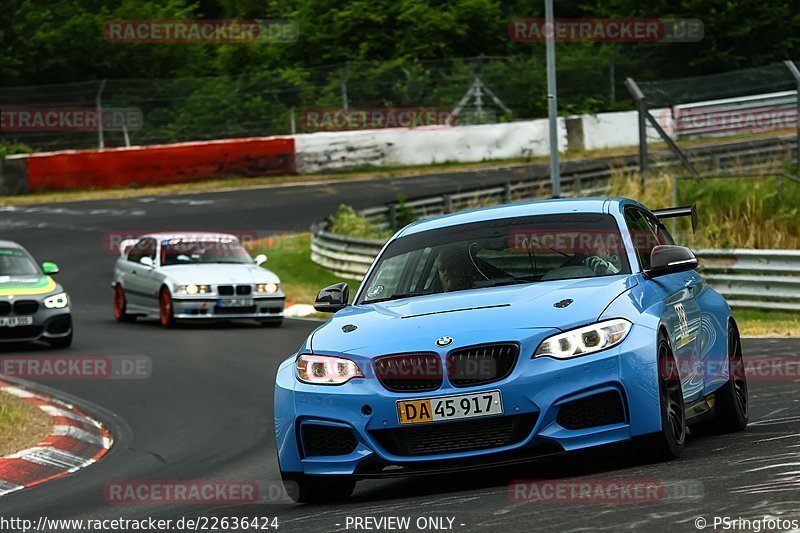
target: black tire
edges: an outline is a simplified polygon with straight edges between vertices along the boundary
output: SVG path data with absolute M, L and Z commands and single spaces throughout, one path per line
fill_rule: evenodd
M 73 339 L 73 332 L 71 331 L 67 336 L 53 339 L 47 339 L 46 341 L 50 348 L 57 349 L 61 349 L 70 347 L 72 343 Z
M 353 492 L 356 484 L 356 479 L 350 476 L 308 476 L 301 473 L 289 473 L 281 472 L 282 478 L 287 493 L 294 502 L 308 504 L 334 502 L 349 499 Z
M 665 335 L 661 332 L 658 337 L 658 379 L 661 420 L 661 431 L 641 439 L 638 443 L 637 455 L 639 459 L 662 461 L 676 459 L 682 455 L 687 434 L 685 409 L 681 384 L 677 363 Z
M 729 376 L 728 382 L 715 392 L 714 418 L 691 428 L 697 435 L 727 433 L 745 430 L 749 419 L 748 398 L 748 392 L 745 368 L 742 355 L 741 342 L 738 329 L 731 320 L 728 330 L 728 354 Z

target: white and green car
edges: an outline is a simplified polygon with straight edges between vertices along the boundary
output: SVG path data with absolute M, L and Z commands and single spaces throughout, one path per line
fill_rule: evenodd
M 0 240 L 0 342 L 22 342 L 43 341 L 56 348 L 63 348 L 72 344 L 73 328 L 68 295 L 60 285 L 53 280 L 52 276 L 60 271 L 55 263 L 45 262 L 39 265 L 25 248 L 14 242 Z

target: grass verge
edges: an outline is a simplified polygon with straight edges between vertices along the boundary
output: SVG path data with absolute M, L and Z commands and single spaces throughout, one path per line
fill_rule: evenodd
M 311 261 L 310 242 L 310 233 L 301 233 L 264 240 L 250 247 L 251 254 L 265 253 L 268 257 L 268 261 L 264 266 L 277 274 L 280 278 L 287 302 L 294 303 L 313 304 L 319 291 L 325 287 L 343 281 L 348 281 L 351 297 L 358 285 L 355 281 L 342 279 L 324 268 Z
M 43 440 L 50 434 L 52 426 L 51 417 L 35 406 L 16 396 L 0 391 L 0 457 L 34 446 Z
M 738 310 L 734 309 L 734 315 L 740 330 L 740 334 L 744 336 L 775 337 L 800 337 L 800 314 L 796 313 L 773 311 L 747 310 Z

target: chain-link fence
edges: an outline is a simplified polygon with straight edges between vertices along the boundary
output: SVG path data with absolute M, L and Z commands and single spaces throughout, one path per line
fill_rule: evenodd
M 439 123 L 457 108 L 456 124 L 503 121 L 543 117 L 547 115 L 546 82 L 544 57 L 533 56 L 482 57 L 429 61 L 354 62 L 312 69 L 291 69 L 261 72 L 240 76 L 203 78 L 102 80 L 69 84 L 7 88 L 0 89 L 0 109 L 4 113 L 0 141 L 23 143 L 36 149 L 87 148 L 139 145 L 184 141 L 298 133 L 323 129 L 309 121 L 309 110 L 323 110 L 340 119 L 342 114 L 381 110 L 446 110 L 432 115 Z M 559 67 L 559 103 L 562 111 L 601 111 L 613 106 L 614 89 L 608 85 L 611 53 L 604 52 Z M 327 129 L 350 129 L 344 124 L 329 124 Z M 357 127 L 380 127 L 380 123 Z M 46 112 L 57 110 L 49 119 Z

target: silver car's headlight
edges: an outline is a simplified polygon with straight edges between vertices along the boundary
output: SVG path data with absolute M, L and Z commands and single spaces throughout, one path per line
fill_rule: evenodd
M 273 282 L 266 283 L 256 284 L 256 292 L 261 293 L 269 293 L 267 294 L 276 293 L 280 288 L 280 284 Z
M 303 354 L 298 357 L 296 364 L 296 374 L 299 380 L 308 383 L 326 385 L 341 385 L 354 378 L 363 378 L 364 376 L 356 363 L 349 359 L 339 357 Z
M 67 293 L 63 292 L 48 297 L 44 299 L 44 304 L 46 308 L 51 309 L 59 309 L 67 307 L 69 303 Z
M 208 285 L 188 284 L 190 285 L 179 285 L 175 293 L 180 294 L 190 295 L 203 294 L 207 294 L 211 292 L 211 287 Z
M 559 359 L 565 359 L 593 353 L 612 347 L 622 342 L 629 332 L 632 325 L 627 319 L 612 319 L 572 330 L 549 337 L 540 344 L 533 357 L 547 356 Z

